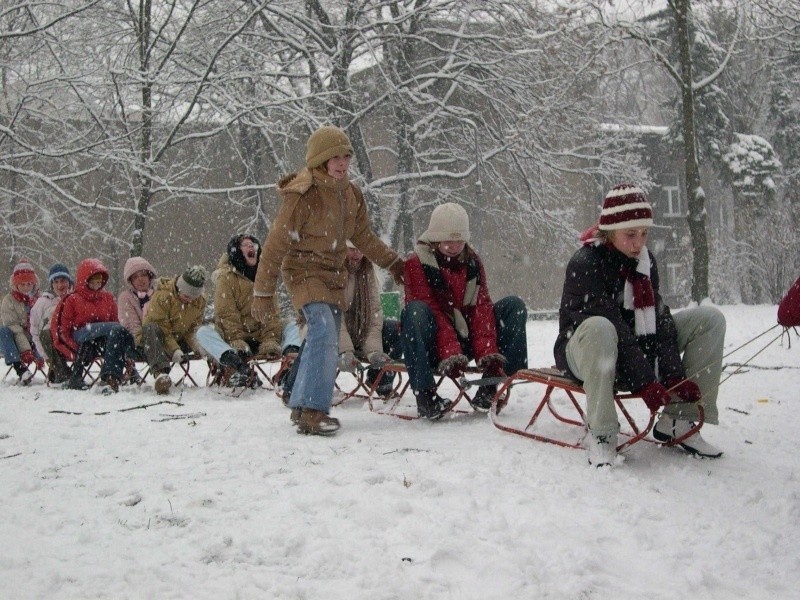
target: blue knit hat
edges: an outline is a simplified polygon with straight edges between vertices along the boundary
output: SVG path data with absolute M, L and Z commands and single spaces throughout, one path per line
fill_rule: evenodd
M 48 280 L 51 285 L 56 278 L 62 277 L 68 279 L 70 283 L 74 285 L 74 279 L 71 275 L 68 268 L 64 264 L 56 263 L 50 268 L 48 276 Z

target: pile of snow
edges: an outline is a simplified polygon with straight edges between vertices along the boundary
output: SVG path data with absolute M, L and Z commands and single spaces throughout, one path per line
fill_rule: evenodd
M 584 452 L 536 442 L 495 429 L 485 415 L 459 415 L 438 423 L 407 421 L 371 413 L 363 401 L 351 400 L 333 410 L 344 426 L 335 438 L 297 436 L 280 399 L 266 389 L 233 399 L 205 387 L 174 389 L 168 404 L 137 408 L 157 401 L 151 383 L 113 396 L 33 386 L 0 385 L 0 479 L 4 510 L 0 530 L 0 598 L 326 598 L 333 599 L 546 598 L 559 599 L 790 598 L 800 589 L 800 484 L 797 470 L 800 418 L 794 406 L 800 389 L 800 342 L 795 335 L 792 346 L 778 340 L 723 384 L 720 396 L 721 426 L 704 428 L 703 436 L 726 451 L 720 460 L 703 460 L 643 442 L 632 447 L 619 468 L 598 470 L 588 466 Z M 728 319 L 727 353 L 775 324 L 775 307 L 722 307 Z M 557 324 L 541 320 L 529 324 L 530 366 L 550 366 Z M 523 426 L 541 392 L 532 385 L 517 387 L 503 419 Z M 779 333 L 777 328 L 726 359 L 726 375 Z

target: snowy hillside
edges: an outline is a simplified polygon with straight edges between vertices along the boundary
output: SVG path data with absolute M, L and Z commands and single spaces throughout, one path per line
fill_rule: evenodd
M 794 335 L 791 346 L 778 340 L 722 385 L 720 401 L 721 426 L 704 428 L 703 436 L 726 451 L 721 460 L 700 460 L 643 442 L 626 452 L 624 465 L 609 471 L 589 468 L 584 452 L 531 441 L 496 429 L 485 415 L 458 415 L 437 424 L 374 415 L 362 401 L 352 400 L 334 410 L 343 428 L 334 438 L 297 436 L 285 408 L 273 392 L 259 391 L 234 400 L 203 387 L 172 391 L 171 404 L 121 411 L 157 401 L 151 384 L 113 396 L 47 388 L 40 381 L 26 388 L 0 384 L 0 489 L 4 511 L 0 525 L 0 598 L 401 599 L 554 599 L 795 598 L 800 585 L 800 475 L 797 438 L 800 433 L 800 340 Z M 726 353 L 775 325 L 775 306 L 725 306 L 728 328 Z M 530 366 L 550 366 L 556 322 L 529 323 Z M 532 385 L 516 387 L 503 421 L 525 424 L 539 392 Z M 777 329 L 725 359 L 725 365 L 744 362 L 778 334 Z

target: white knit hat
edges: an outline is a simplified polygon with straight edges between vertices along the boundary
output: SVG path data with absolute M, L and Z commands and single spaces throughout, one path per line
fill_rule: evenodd
M 178 292 L 194 299 L 201 295 L 207 274 L 205 268 L 198 265 L 187 268 L 181 276 L 177 278 L 176 285 Z
M 427 230 L 420 236 L 420 240 L 426 242 L 461 241 L 470 242 L 469 218 L 465 209 L 456 203 L 445 203 L 436 207 L 432 212 Z

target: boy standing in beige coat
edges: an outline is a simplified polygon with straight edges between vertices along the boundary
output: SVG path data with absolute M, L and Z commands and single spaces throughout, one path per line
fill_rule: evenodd
M 306 346 L 299 360 L 298 375 L 291 396 L 292 419 L 298 423 L 298 433 L 329 435 L 339 430 L 339 421 L 329 415 L 337 367 L 339 329 L 345 301 L 344 291 L 348 274 L 346 266 L 346 240 L 350 239 L 359 250 L 380 267 L 389 269 L 395 279 L 402 282 L 403 260 L 372 231 L 366 204 L 361 190 L 348 179 L 348 172 L 353 152 L 349 137 L 338 127 L 326 126 L 315 131 L 308 139 L 305 168 L 282 179 L 279 183 L 281 204 L 266 240 L 254 283 L 253 316 L 263 322 L 272 311 L 278 276 L 282 276 L 295 308 L 302 313 L 307 325 Z

